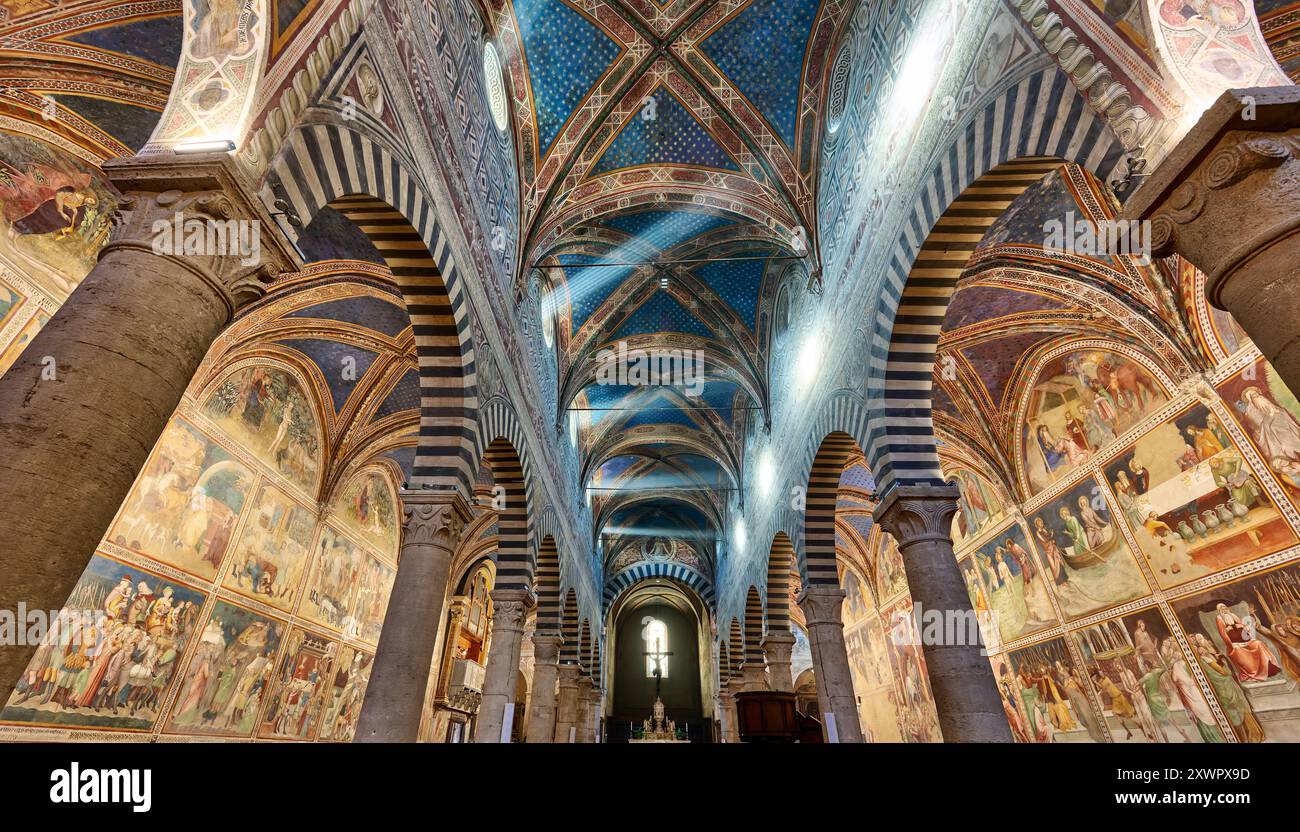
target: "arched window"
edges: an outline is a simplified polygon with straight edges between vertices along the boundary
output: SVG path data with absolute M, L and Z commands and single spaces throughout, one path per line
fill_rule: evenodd
M 661 678 L 668 678 L 668 663 L 669 657 L 667 649 L 668 643 L 666 625 L 659 619 L 648 616 L 642 619 L 642 637 L 645 643 L 646 665 L 646 678 L 653 678 L 657 675 Z

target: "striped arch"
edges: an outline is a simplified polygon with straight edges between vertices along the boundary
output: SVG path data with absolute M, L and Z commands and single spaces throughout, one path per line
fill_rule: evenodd
M 728 652 L 730 659 L 730 670 L 728 678 L 734 678 L 739 675 L 744 659 L 744 647 L 741 621 L 733 617 L 730 623 L 728 645 Z
M 271 166 L 260 192 L 267 205 L 282 197 L 306 226 L 325 206 L 336 208 L 360 227 L 384 257 L 403 293 L 415 334 L 421 386 L 420 438 L 412 475 L 412 487 L 457 488 L 469 500 L 474 480 L 474 415 L 478 408 L 474 348 L 462 278 L 431 202 L 416 177 L 383 145 L 336 124 L 306 125 L 291 134 Z
M 492 475 L 495 489 L 499 487 L 505 491 L 494 493 L 493 500 L 504 499 L 504 508 L 498 510 L 497 589 L 509 590 L 528 589 L 533 582 L 533 564 L 530 556 L 528 523 L 529 506 L 520 459 L 515 447 L 506 438 L 492 440 L 484 455 L 484 459 Z
M 811 465 L 806 498 L 805 525 L 805 553 L 799 569 L 805 586 L 818 585 L 839 586 L 836 562 L 835 539 L 835 514 L 840 481 L 847 458 L 858 446 L 852 437 L 842 431 L 835 431 L 826 436 L 821 443 Z
M 591 676 L 591 636 L 589 620 L 584 617 L 579 628 L 578 647 L 578 665 L 583 675 Z
M 768 558 L 767 587 L 767 632 L 785 632 L 789 630 L 789 608 L 792 572 L 795 555 L 792 543 L 786 533 L 778 532 L 773 539 Z
M 526 504 L 530 507 L 534 505 L 534 483 L 536 479 L 531 465 L 528 445 L 513 407 L 500 396 L 494 396 L 482 404 L 478 412 L 477 433 L 478 442 L 473 460 L 475 471 L 487 458 L 487 451 L 493 441 L 505 439 L 517 453 L 521 469 L 526 498 Z M 530 509 L 528 517 L 529 526 L 527 540 L 531 542 L 536 540 L 538 532 Z
M 594 686 L 596 690 L 600 690 L 602 686 L 602 660 L 601 643 L 599 638 L 594 638 L 592 642 L 592 669 L 591 674 Z
M 725 640 L 720 639 L 718 652 L 719 672 L 719 684 L 725 684 L 731 677 L 731 672 L 730 655 L 727 644 Z
M 868 389 L 869 431 L 862 444 L 881 494 L 897 484 L 941 485 L 943 480 L 934 443 L 931 410 L 931 382 L 939 333 L 949 300 L 967 260 L 989 225 L 1018 195 L 1050 169 L 1066 161 L 1077 163 L 1108 183 L 1118 170 L 1125 150 L 1117 136 L 1089 106 L 1065 74 L 1051 66 L 1012 85 L 968 121 L 964 132 L 938 161 L 915 200 L 910 217 L 895 243 L 873 320 L 880 321 L 870 344 Z
M 667 578 L 675 580 L 687 586 L 696 592 L 708 607 L 714 604 L 714 589 L 709 579 L 694 570 L 679 563 L 669 562 L 641 562 L 621 571 L 606 582 L 603 597 L 604 611 L 612 609 L 615 601 L 636 584 L 651 578 Z
M 550 533 L 543 537 L 538 549 L 535 580 L 537 599 L 537 608 L 535 630 L 537 634 L 561 634 L 560 567 L 557 546 L 554 538 Z
M 758 589 L 751 585 L 748 590 L 746 598 L 744 624 L 744 663 L 746 667 L 755 666 L 761 669 L 765 666 L 764 656 L 760 645 L 764 632 L 764 624 L 763 603 Z
M 574 665 L 578 664 L 579 650 L 579 611 L 576 591 L 571 587 L 565 595 L 562 609 L 561 626 L 561 631 L 563 642 L 560 653 L 560 664 Z

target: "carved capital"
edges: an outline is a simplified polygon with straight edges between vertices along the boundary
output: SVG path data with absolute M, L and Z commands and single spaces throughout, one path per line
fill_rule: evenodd
M 1207 298 L 1221 307 L 1220 295 L 1225 281 L 1264 250 L 1296 233 L 1300 225 L 1300 89 L 1291 87 L 1228 90 L 1203 115 L 1125 206 L 1123 219 L 1151 221 L 1151 246 L 1155 256 L 1181 255 L 1207 274 Z
M 590 676 L 581 675 L 577 678 L 576 683 L 580 697 L 589 697 L 594 687 L 594 683 Z
M 468 506 L 457 492 L 414 490 L 403 490 L 400 495 L 403 508 L 403 545 L 435 545 L 450 550 L 454 550 L 464 528 L 472 516 Z
M 797 603 L 804 612 L 807 623 L 810 627 L 825 624 L 842 624 L 841 610 L 846 594 L 841 587 L 828 585 L 810 585 L 804 588 L 797 599 Z
M 780 662 L 789 663 L 793 647 L 795 643 L 795 637 L 790 631 L 777 631 L 770 632 L 761 639 L 760 645 L 769 664 Z
M 528 591 L 519 589 L 493 589 L 490 594 L 492 605 L 492 622 L 495 630 L 518 630 L 522 629 L 526 615 L 531 606 L 531 595 Z
M 113 217 L 113 230 L 100 258 L 116 250 L 131 249 L 147 251 L 203 278 L 225 300 L 231 314 L 262 296 L 268 283 L 282 273 L 300 271 L 302 264 L 296 250 L 227 154 L 205 154 L 190 156 L 166 155 L 117 159 L 105 163 L 104 171 L 124 196 Z
M 558 685 L 562 688 L 576 688 L 580 672 L 578 666 L 574 664 L 560 664 L 558 672 Z
M 875 515 L 878 524 L 894 537 L 901 548 L 920 541 L 939 540 L 951 543 L 951 524 L 958 510 L 959 490 L 956 486 L 947 485 L 943 486 L 899 486 L 891 490 L 883 499 L 877 508 Z
M 556 635 L 550 635 L 533 633 L 532 640 L 534 647 L 534 657 L 536 662 L 540 664 L 555 664 L 557 660 L 559 651 L 563 643 L 563 637 Z

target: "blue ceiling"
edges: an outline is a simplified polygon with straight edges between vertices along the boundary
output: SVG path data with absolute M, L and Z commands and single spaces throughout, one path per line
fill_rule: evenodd
M 709 338 L 713 336 L 709 328 L 666 291 L 658 290 L 645 302 L 635 310 L 625 323 L 621 325 L 612 337 L 615 341 L 633 336 L 658 332 L 681 333 Z
M 654 104 L 652 110 L 642 109 L 632 118 L 590 171 L 589 176 L 598 176 L 617 169 L 649 164 L 690 165 L 736 171 L 740 169 L 735 162 L 709 134 L 701 123 L 666 89 L 659 87 L 650 97 Z
M 560 0 L 514 0 L 514 8 L 528 64 L 542 155 L 547 152 L 571 115 L 620 53 L 618 45 L 607 36 L 604 31 L 579 12 Z

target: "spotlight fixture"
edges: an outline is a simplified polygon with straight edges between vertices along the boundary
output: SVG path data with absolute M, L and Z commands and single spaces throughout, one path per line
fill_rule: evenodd
M 178 143 L 172 150 L 178 154 L 192 154 L 207 153 L 230 152 L 234 151 L 236 146 L 233 140 L 224 139 L 220 140 L 209 140 Z

